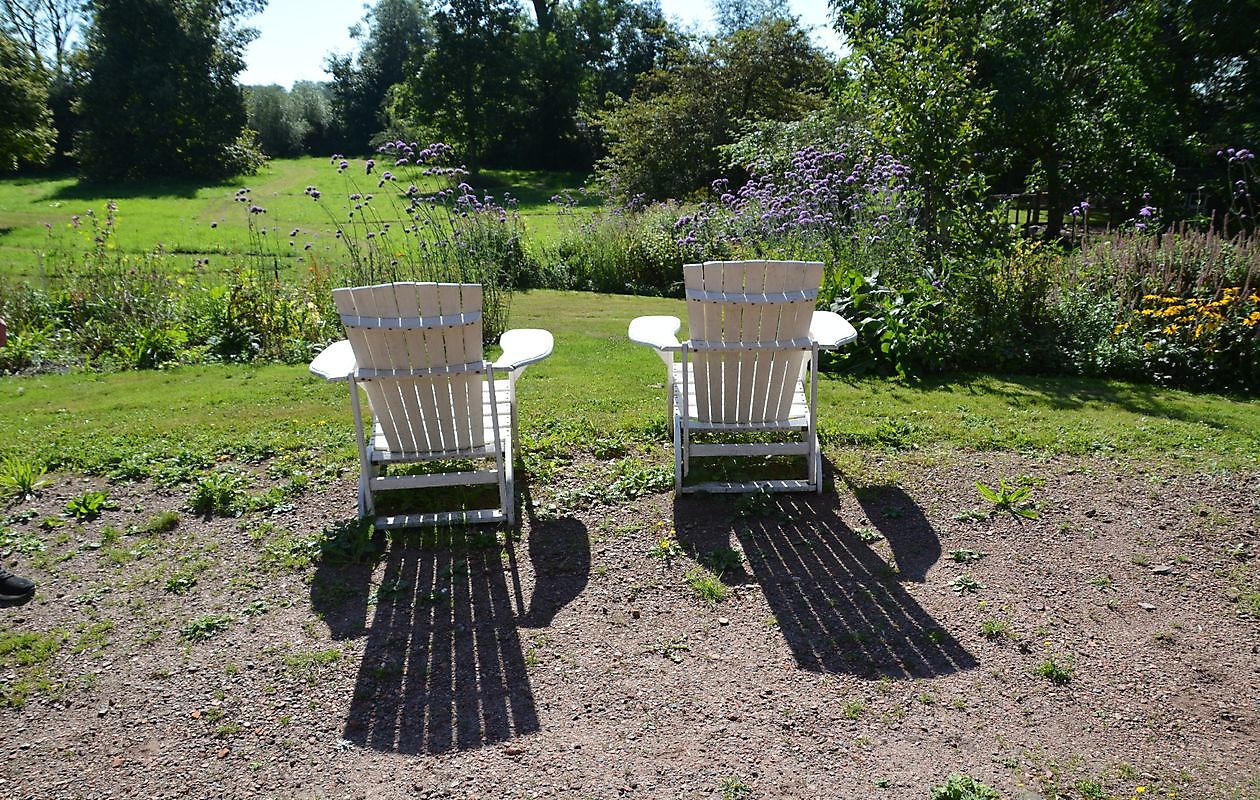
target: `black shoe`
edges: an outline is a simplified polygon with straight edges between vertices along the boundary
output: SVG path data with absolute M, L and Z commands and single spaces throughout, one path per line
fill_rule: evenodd
M 15 575 L 0 565 L 0 601 L 20 601 L 28 598 L 34 593 L 35 585 L 31 580 Z

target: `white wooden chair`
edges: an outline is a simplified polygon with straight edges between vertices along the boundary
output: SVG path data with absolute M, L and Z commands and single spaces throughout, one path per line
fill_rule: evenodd
M 375 516 L 375 492 L 403 489 L 498 483 L 499 509 L 375 517 L 377 528 L 515 521 L 513 458 L 517 428 L 515 385 L 525 367 L 550 355 L 554 343 L 549 331 L 524 329 L 505 332 L 500 341 L 503 353 L 493 364 L 484 360 L 482 348 L 482 288 L 479 284 L 398 283 L 333 290 L 333 296 L 348 338 L 325 349 L 310 365 L 311 372 L 330 381 L 348 381 L 361 463 L 358 506 L 360 518 Z M 385 476 L 382 467 L 438 459 L 493 459 L 495 468 L 419 475 Z M 366 434 L 358 387 L 365 389 L 371 412 L 371 436 Z
M 654 348 L 667 368 L 668 417 L 672 420 L 676 467 L 675 484 L 679 492 L 822 491 L 820 452 L 816 432 L 818 351 L 835 349 L 857 337 L 850 323 L 834 313 L 814 310 L 824 265 L 814 262 L 742 261 L 684 265 L 684 273 L 690 340 L 679 342 L 680 319 L 670 316 L 637 317 L 629 326 L 629 339 Z M 805 480 L 762 480 L 682 485 L 693 457 L 805 455 L 808 473 Z M 692 431 L 737 432 L 777 431 L 799 436 L 799 440 L 769 443 L 691 443 Z

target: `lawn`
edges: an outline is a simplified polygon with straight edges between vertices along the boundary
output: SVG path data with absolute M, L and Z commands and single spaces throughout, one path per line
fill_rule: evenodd
M 313 379 L 301 365 L 183 367 L 166 371 L 4 377 L 0 395 L 0 480 L 25 462 L 49 465 L 48 483 L 0 508 L 0 556 L 39 585 L 34 601 L 0 615 L 0 722 L 16 734 L 0 741 L 0 759 L 40 796 L 102 796 L 122 785 L 139 795 L 192 796 L 924 798 L 962 772 L 1012 797 L 1246 799 L 1260 789 L 1253 753 L 1258 728 L 1253 646 L 1260 635 L 1260 403 L 1114 382 L 980 375 L 919 384 L 829 374 L 819 390 L 828 486 L 824 495 L 674 497 L 660 360 L 624 336 L 633 315 L 683 313 L 680 300 L 539 291 L 515 295 L 511 325 L 552 329 L 556 351 L 520 381 L 523 521 L 519 530 L 370 535 L 353 520 L 356 465 L 345 387 Z M 975 485 L 1020 487 L 1019 514 L 984 498 Z
M 254 203 L 268 209 L 262 221 L 288 262 L 289 232 L 298 229 L 294 250 L 309 242 L 315 253 L 335 258 L 338 254 L 328 213 L 304 194 L 306 186 L 319 186 L 327 200 L 355 191 L 375 191 L 376 180 L 362 175 L 359 167 L 339 176 L 328 158 L 307 158 L 271 160 L 257 176 L 218 183 L 149 183 L 139 186 L 86 185 L 71 177 L 29 177 L 0 179 L 0 274 L 35 277 L 51 252 L 81 252 L 91 240 L 87 227 L 73 229 L 70 219 L 91 209 L 102 218 L 109 199 L 118 202 L 116 242 L 122 251 L 138 254 L 152 252 L 155 247 L 176 255 L 175 266 L 191 269 L 195 259 L 209 257 L 212 271 L 228 269 L 250 251 L 246 206 L 235 201 L 237 189 L 248 186 Z M 598 203 L 597 198 L 579 193 L 585 177 L 574 173 L 487 170 L 476 187 L 500 199 L 507 192 L 517 199 L 530 241 L 539 247 L 561 235 L 564 223 L 551 199 L 555 194 L 572 193 L 586 209 Z M 335 201 L 328 206 L 341 213 Z

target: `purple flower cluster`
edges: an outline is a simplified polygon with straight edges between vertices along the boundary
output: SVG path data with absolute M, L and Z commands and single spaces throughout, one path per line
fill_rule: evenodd
M 312 200 L 318 201 L 321 197 L 321 193 L 314 185 L 305 187 L 304 194 L 312 198 Z
M 749 166 L 750 180 L 733 192 L 725 180 L 716 181 L 711 188 L 719 198 L 717 204 L 702 204 L 694 214 L 682 215 L 674 226 L 682 246 L 694 245 L 715 216 L 729 216 L 736 230 L 729 234 L 733 239 L 750 238 L 764 241 L 788 236 L 825 237 L 849 230 L 860 218 L 877 230 L 906 215 L 908 194 L 912 191 L 909 167 L 889 154 L 851 158 L 844 150 L 823 150 L 812 146 L 796 151 L 786 167 L 773 172 L 764 165 Z
M 1255 159 L 1255 154 L 1247 149 L 1236 149 L 1231 147 L 1229 148 L 1219 149 L 1216 154 L 1219 157 L 1226 158 L 1230 164 L 1249 161 Z

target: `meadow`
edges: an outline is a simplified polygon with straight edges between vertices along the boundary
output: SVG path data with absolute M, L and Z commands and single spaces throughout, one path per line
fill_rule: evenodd
M 362 174 L 362 162 L 355 162 L 355 169 L 340 175 L 329 158 L 308 157 L 270 160 L 258 174 L 245 179 L 210 184 L 149 182 L 141 185 L 101 185 L 85 183 L 72 176 L 34 176 L 0 179 L 0 275 L 34 279 L 48 266 L 50 253 L 80 252 L 91 238 L 84 227 L 76 228 L 71 221 L 91 209 L 103 217 L 107 202 L 118 203 L 116 241 L 119 251 L 139 255 L 159 250 L 179 256 L 172 267 L 198 273 L 195 261 L 209 257 L 208 271 L 214 275 L 258 251 L 250 239 L 248 209 L 236 201 L 238 189 L 249 188 L 253 202 L 268 210 L 262 224 L 275 241 L 267 252 L 278 252 L 289 269 L 309 259 L 300 248 L 309 242 L 320 258 L 340 257 L 329 212 L 305 195 L 306 186 L 317 186 L 330 198 L 376 189 L 377 177 Z M 475 187 L 502 202 L 505 193 L 514 197 L 531 241 L 540 247 L 560 236 L 563 216 L 551 199 L 560 193 L 572 196 L 580 209 L 598 206 L 600 198 L 580 192 L 586 176 L 575 173 L 488 169 L 474 180 Z M 331 207 L 342 214 L 340 201 Z

